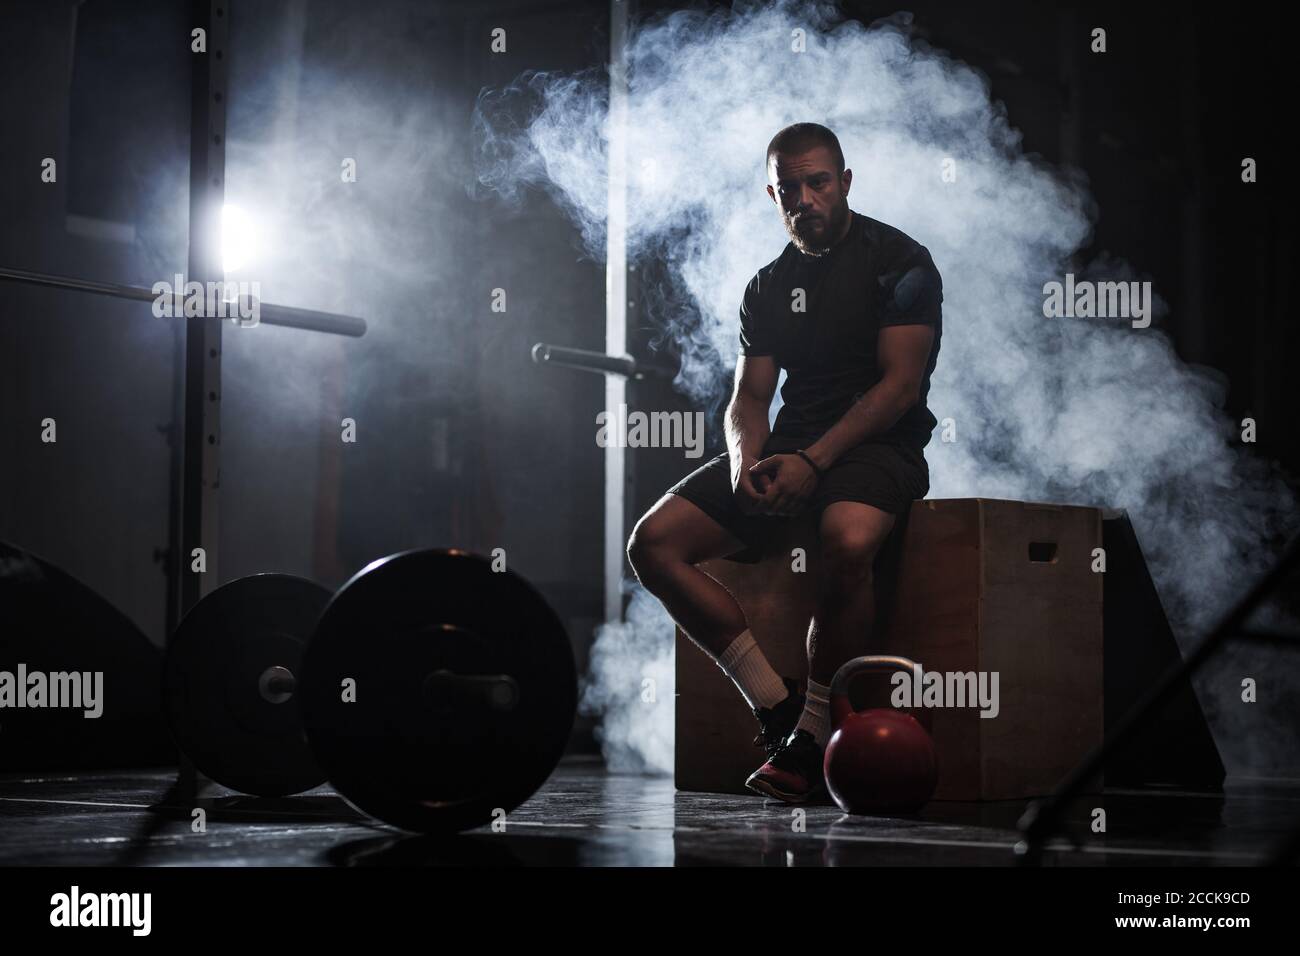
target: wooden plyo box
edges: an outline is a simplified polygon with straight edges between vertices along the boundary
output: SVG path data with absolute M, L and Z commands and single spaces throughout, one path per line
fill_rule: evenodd
M 1102 547 L 1102 512 L 1099 508 L 974 498 L 916 501 L 878 557 L 875 570 L 878 616 L 876 634 L 865 638 L 859 654 L 900 654 L 919 662 L 927 672 L 998 672 L 998 716 L 982 719 L 979 707 L 929 709 L 939 764 L 938 800 L 1012 800 L 1049 793 L 1075 764 L 1103 740 L 1103 573 L 1093 571 L 1094 549 Z M 751 744 L 758 727 L 742 696 L 718 666 L 678 630 L 676 644 L 676 714 L 675 785 L 682 790 L 745 794 L 744 779 L 762 763 L 763 753 Z M 758 643 L 779 674 L 806 678 L 805 639 L 816 596 L 816 530 L 809 521 L 792 521 L 757 565 L 715 559 L 700 566 L 736 595 Z M 863 679 L 871 705 L 886 706 L 890 687 L 887 677 Z M 810 559 L 807 572 L 793 572 L 791 550 L 803 546 Z

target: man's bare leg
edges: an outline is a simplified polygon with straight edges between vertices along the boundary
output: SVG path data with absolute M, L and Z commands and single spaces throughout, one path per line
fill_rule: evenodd
M 809 679 L 805 709 L 796 729 L 807 729 L 823 748 L 829 738 L 829 687 L 838 668 L 849 659 L 868 652 L 875 615 L 872 568 L 875 558 L 894 526 L 895 516 L 868 505 L 852 502 L 834 502 L 821 514 L 819 565 L 821 593 L 807 636 Z
M 871 506 L 855 502 L 835 502 L 826 508 L 821 517 L 819 562 L 821 593 L 808 635 L 809 677 L 819 683 L 828 686 L 839 666 L 849 659 L 868 652 L 874 620 L 873 566 L 876 556 L 894 526 L 896 516 Z
M 745 616 L 733 595 L 715 579 L 695 566 L 700 562 L 739 551 L 744 544 L 693 503 L 678 495 L 667 494 L 639 520 L 628 543 L 628 558 L 643 586 L 659 599 L 683 632 L 712 658 L 735 683 L 753 709 L 771 709 L 791 696 L 791 688 L 771 667 L 749 631 Z
M 675 494 L 666 494 L 639 520 L 630 537 L 627 551 L 629 560 L 641 584 L 662 602 L 672 618 L 692 640 L 716 660 L 734 638 L 747 628 L 745 615 L 733 596 L 719 582 L 697 567 L 698 563 L 740 550 L 743 544 L 693 503 Z

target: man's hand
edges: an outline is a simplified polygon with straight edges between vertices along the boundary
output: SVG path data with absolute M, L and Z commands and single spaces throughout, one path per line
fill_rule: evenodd
M 758 513 L 774 515 L 795 515 L 802 511 L 818 482 L 818 477 L 810 464 L 796 454 L 776 454 L 756 463 L 748 469 L 755 487 L 761 495 L 756 507 Z
M 731 477 L 734 497 L 742 513 L 751 514 L 756 512 L 762 498 L 762 492 L 755 484 L 751 469 L 754 463 L 754 459 L 741 460 L 739 466 L 733 464 Z

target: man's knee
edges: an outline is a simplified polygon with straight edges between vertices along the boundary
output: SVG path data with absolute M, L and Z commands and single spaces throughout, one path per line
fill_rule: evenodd
M 643 577 L 670 560 L 672 541 L 666 522 L 659 518 L 652 510 L 640 518 L 627 541 L 626 551 L 629 562 L 638 575 Z
M 823 515 L 819 530 L 822 562 L 822 573 L 828 585 L 834 589 L 855 588 L 870 579 L 876 557 L 893 528 L 894 520 L 892 516 L 873 507 L 849 502 L 831 504 Z
M 743 545 L 694 504 L 669 493 L 637 522 L 626 546 L 628 560 L 644 584 L 646 576 L 680 570 L 680 566 L 696 566 L 702 562 L 740 550 Z
M 868 529 L 848 525 L 823 532 L 821 545 L 822 573 L 831 585 L 864 581 L 870 578 L 875 558 L 879 550 L 880 542 Z

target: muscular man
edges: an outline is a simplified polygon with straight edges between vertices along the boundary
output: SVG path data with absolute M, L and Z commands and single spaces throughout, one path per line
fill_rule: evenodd
M 740 353 L 725 421 L 727 451 L 680 481 L 640 519 L 628 543 L 628 557 L 642 585 L 659 598 L 685 633 L 720 665 L 753 708 L 767 759 L 746 781 L 749 789 L 790 802 L 804 801 L 822 790 L 822 757 L 829 734 L 829 684 L 840 663 L 865 652 L 873 617 L 872 565 L 900 512 L 929 491 L 929 471 L 922 452 L 937 422 L 925 403 L 941 337 L 941 279 L 926 248 L 897 229 L 848 209 L 851 179 L 836 135 L 824 126 L 800 122 L 777 132 L 767 149 L 768 194 L 779 209 L 791 243 L 749 281 L 740 310 Z M 742 610 L 727 590 L 695 565 L 711 558 L 756 561 L 774 525 L 806 510 L 816 514 L 821 594 L 806 638 L 809 668 L 806 691 L 773 670 L 752 637 Z M 781 368 L 788 373 L 775 426 L 769 431 L 769 411 Z

